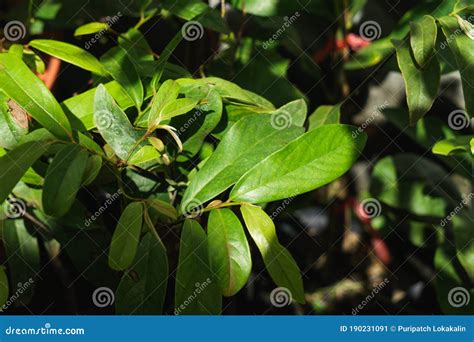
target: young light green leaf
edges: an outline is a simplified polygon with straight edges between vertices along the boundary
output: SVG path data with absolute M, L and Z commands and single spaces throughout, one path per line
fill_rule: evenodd
M 109 266 L 115 270 L 122 271 L 130 267 L 133 262 L 134 261 L 140 239 L 140 234 L 143 222 L 143 207 L 142 203 L 136 202 L 131 203 L 124 209 L 113 234 L 109 252 Z
M 410 42 L 413 53 L 413 57 L 421 69 L 427 64 L 428 64 L 435 52 L 435 48 L 437 39 L 437 33 L 438 29 L 435 20 L 432 16 L 426 15 L 420 20 L 410 23 Z
M 192 99 L 186 98 L 180 98 L 166 104 L 162 110 L 161 120 L 167 120 L 177 116 L 185 114 L 195 108 L 200 101 Z
M 44 212 L 48 215 L 58 217 L 64 216 L 71 208 L 75 200 L 76 195 L 82 184 L 83 179 L 87 164 L 88 157 L 88 153 L 80 148 L 78 145 L 65 145 L 58 151 L 48 168 L 45 178 L 42 199 Z
M 216 150 L 201 169 L 192 179 L 183 197 L 181 208 L 183 212 L 189 211 L 220 194 L 234 184 L 239 178 L 256 164 L 270 154 L 276 151 L 300 135 L 304 130 L 299 127 L 291 126 L 282 130 L 275 129 L 272 124 L 272 118 L 268 115 L 251 115 L 239 120 L 225 135 Z
M 122 86 L 137 108 L 140 109 L 143 102 L 144 94 L 144 89 L 141 80 L 135 67 L 130 58 L 125 50 L 119 47 L 115 47 L 106 52 L 101 58 L 101 61 L 108 73 Z
M 31 166 L 39 159 L 42 154 L 46 152 L 46 145 L 40 142 L 33 141 L 21 145 L 15 149 L 0 157 L 0 203 L 3 203 L 16 185 Z
M 216 277 L 219 288 L 224 296 L 233 296 L 245 285 L 250 275 L 252 263 L 249 246 L 242 226 L 236 215 L 229 209 L 217 209 L 210 212 L 208 223 L 209 259 L 211 268 Z
M 92 22 L 87 24 L 86 24 L 79 27 L 75 30 L 74 35 L 75 37 L 80 36 L 92 34 L 106 30 L 108 30 L 109 27 L 107 23 L 97 22 Z
M 29 45 L 45 53 L 86 70 L 90 71 L 95 74 L 103 76 L 107 74 L 102 65 L 92 54 L 81 48 L 71 44 L 60 41 L 44 39 L 38 39 L 30 42 Z
M 473 136 L 460 136 L 450 139 L 446 139 L 439 141 L 433 146 L 432 151 L 435 154 L 443 155 L 447 156 L 453 153 L 467 151 L 474 155 L 474 151 L 471 151 L 471 145 L 474 138 Z
M 412 53 L 410 45 L 407 41 L 393 41 L 396 48 L 398 64 L 405 82 L 407 102 L 410 115 L 410 124 L 413 125 L 430 110 L 438 93 L 440 81 L 440 66 L 436 56 L 433 56 L 428 63 L 422 68 L 418 68 Z
M 127 159 L 134 148 L 139 138 L 139 133 L 135 131 L 128 118 L 121 108 L 117 105 L 112 97 L 101 83 L 97 88 L 94 100 L 94 122 L 103 138 L 112 148 L 118 157 L 124 160 Z
M 309 126 L 308 130 L 310 131 L 321 126 L 331 124 L 340 124 L 340 116 L 341 104 L 336 105 L 323 105 L 318 107 L 309 117 Z
M 154 147 L 149 145 L 146 145 L 141 148 L 134 153 L 130 158 L 128 162 L 130 164 L 139 166 L 150 163 L 156 163 L 160 160 L 160 155 Z
M 9 288 L 7 275 L 3 266 L 0 266 L 0 307 L 4 307 L 3 306 L 7 301 L 9 297 Z
M 470 39 L 467 35 L 458 33 L 459 27 L 456 18 L 446 16 L 439 19 L 443 32 L 447 39 L 449 46 L 455 57 L 457 65 L 461 75 L 466 110 L 472 118 L 474 115 L 474 81 L 473 83 L 474 75 L 474 40 Z
M 155 95 L 152 100 L 152 104 L 149 116 L 149 121 L 148 128 L 156 127 L 160 123 L 163 114 L 163 110 L 166 105 L 176 100 L 179 94 L 180 89 L 179 85 L 176 81 L 172 80 L 166 80 L 160 87 Z
M 221 313 L 222 298 L 218 287 L 211 272 L 208 260 L 208 243 L 206 235 L 204 231 L 198 222 L 194 220 L 186 220 L 183 226 L 180 245 L 178 265 L 176 277 L 175 302 L 175 314 L 200 315 L 217 315 Z
M 147 233 L 141 241 L 138 247 L 134 262 L 128 271 L 126 271 L 121 280 L 116 291 L 116 313 L 120 315 L 151 315 L 161 314 L 166 293 L 168 278 L 168 260 L 166 250 L 162 242 L 158 240 L 151 233 Z
M 27 112 L 45 128 L 59 138 L 64 139 L 70 139 L 72 134 L 70 124 L 59 104 L 43 82 L 36 77 L 29 69 L 22 60 L 13 54 L 5 53 L 0 53 L 0 89 L 19 106 Z
M 260 162 L 247 172 L 235 185 L 230 195 L 231 199 L 238 202 L 261 203 L 273 201 L 304 193 L 324 185 L 343 175 L 354 164 L 365 145 L 366 137 L 364 133 L 355 136 L 355 127 L 345 125 L 325 125 L 306 133 Z
M 282 126 L 282 127 L 290 125 L 299 126 L 303 126 L 306 120 L 307 112 L 307 106 L 305 100 L 299 99 L 288 103 L 276 110 L 270 113 L 272 115 L 274 124 Z
M 250 234 L 261 254 L 268 272 L 277 286 L 287 288 L 290 292 L 293 299 L 300 303 L 305 303 L 303 284 L 300 271 L 295 261 L 287 249 L 280 244 L 277 237 L 274 224 L 270 217 L 259 207 L 251 205 L 242 205 L 241 210 L 245 223 Z

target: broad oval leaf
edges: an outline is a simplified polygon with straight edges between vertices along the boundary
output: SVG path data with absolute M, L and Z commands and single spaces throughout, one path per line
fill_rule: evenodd
M 40 142 L 32 141 L 21 145 L 15 149 L 0 157 L 0 203 L 3 203 L 16 185 L 31 166 L 39 159 L 42 154 L 46 152 L 46 145 Z
M 277 237 L 274 224 L 270 217 L 259 207 L 251 205 L 242 205 L 241 210 L 245 223 L 250 234 L 261 254 L 265 264 L 266 268 L 276 285 L 282 287 L 287 288 L 290 292 L 293 299 L 300 303 L 305 303 L 303 284 L 300 271 L 295 261 L 287 249 L 280 244 Z
M 217 282 L 221 291 L 224 296 L 233 296 L 245 285 L 250 275 L 252 263 L 249 246 L 242 226 L 236 215 L 229 209 L 217 209 L 210 212 L 208 223 L 209 258 L 211 269 L 216 276 Z
M 326 125 L 306 133 L 254 166 L 236 183 L 229 197 L 234 201 L 254 203 L 261 203 L 273 201 L 304 193 L 324 185 L 343 175 L 357 159 L 365 146 L 366 135 L 362 133 L 354 136 L 354 127 L 346 125 Z
M 122 271 L 130 267 L 134 260 L 139 242 L 143 221 L 143 203 L 138 202 L 131 203 L 124 209 L 113 234 L 109 252 L 109 265 L 112 269 Z
M 218 287 L 211 272 L 208 260 L 208 243 L 206 235 L 204 231 L 198 222 L 194 220 L 186 220 L 183 226 L 180 245 L 178 265 L 176 277 L 175 302 L 175 314 L 200 315 L 216 315 L 221 313 L 222 298 Z
M 155 95 L 152 100 L 152 104 L 148 120 L 149 123 L 148 126 L 150 129 L 154 127 L 159 124 L 162 120 L 163 112 L 163 108 L 168 104 L 176 100 L 179 94 L 180 88 L 179 84 L 173 80 L 166 80 L 160 87 Z
M 66 214 L 71 208 L 75 201 L 76 195 L 82 184 L 85 171 L 87 166 L 88 154 L 77 145 L 65 145 L 58 151 L 48 169 L 45 177 L 42 198 L 43 209 L 46 214 L 51 216 L 60 217 Z
M 239 120 L 225 135 L 215 151 L 201 169 L 192 179 L 184 195 L 181 208 L 183 212 L 189 211 L 220 194 L 234 184 L 244 174 L 260 161 L 270 154 L 276 151 L 297 137 L 303 132 L 302 128 L 293 126 L 283 129 L 276 129 L 272 124 L 272 118 L 268 115 L 251 115 Z
M 434 18 L 426 14 L 421 20 L 410 23 L 410 42 L 412 49 L 414 58 L 420 67 L 424 67 L 429 61 L 435 52 L 435 48 L 437 39 L 437 34 L 438 28 Z
M 128 118 L 122 110 L 116 103 L 105 87 L 101 84 L 97 88 L 94 100 L 94 122 L 103 138 L 112 148 L 118 157 L 125 160 L 129 157 L 136 145 L 139 138 L 139 133 L 135 131 Z
M 107 74 L 102 65 L 94 56 L 85 50 L 77 46 L 60 41 L 45 39 L 38 39 L 30 42 L 29 45 L 45 53 L 86 70 L 90 71 L 98 75 L 104 76 Z
M 60 139 L 71 139 L 71 127 L 69 122 L 59 104 L 44 83 L 37 77 L 33 73 L 25 64 L 22 60 L 13 54 L 7 53 L 0 53 L 0 89 L 11 99 L 43 126 Z
M 152 315 L 161 314 L 166 293 L 168 278 L 168 260 L 165 247 L 157 238 L 148 232 L 141 241 L 138 247 L 134 262 L 128 271 L 126 271 L 121 280 L 116 291 L 116 299 L 115 306 L 117 314 L 126 315 Z

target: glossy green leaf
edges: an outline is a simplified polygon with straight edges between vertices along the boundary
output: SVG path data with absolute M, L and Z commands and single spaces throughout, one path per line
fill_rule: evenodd
M 111 49 L 101 57 L 101 61 L 108 73 L 122 86 L 137 108 L 140 109 L 144 96 L 144 91 L 142 83 L 133 63 L 131 61 L 126 51 L 119 47 L 116 47 Z
M 427 64 L 428 64 L 432 56 L 434 55 L 437 38 L 437 33 L 438 29 L 434 18 L 426 14 L 421 20 L 410 23 L 410 42 L 413 53 L 413 56 L 419 67 L 423 68 Z
M 474 81 L 473 83 L 474 75 L 474 41 L 464 34 L 459 34 L 459 26 L 455 17 L 443 17 L 438 20 L 441 24 L 443 32 L 447 39 L 449 46 L 455 57 L 457 65 L 461 75 L 466 110 L 472 118 L 474 115 Z
M 38 239 L 32 235 L 27 229 L 22 219 L 2 221 L 0 224 L 3 228 L 3 239 L 6 252 L 6 256 L 9 273 L 10 288 L 13 293 L 17 293 L 18 287 L 23 287 L 22 293 L 18 293 L 20 297 L 15 301 L 14 305 L 27 304 L 31 301 L 34 293 L 35 285 L 40 268 L 40 253 Z
M 194 220 L 186 220 L 183 226 L 180 245 L 178 265 L 176 277 L 175 302 L 175 315 L 216 315 L 221 313 L 222 299 L 220 292 L 210 268 L 208 260 L 208 243 L 206 235 L 204 231 L 198 222 Z
M 133 202 L 126 207 L 122 213 L 112 237 L 109 253 L 109 265 L 112 269 L 122 271 L 130 267 L 134 261 L 140 239 L 140 234 L 143 222 L 143 204 L 138 202 Z
M 180 98 L 168 103 L 163 107 L 162 111 L 161 120 L 167 120 L 177 116 L 182 115 L 187 113 L 196 107 L 199 101 L 193 99 L 185 98 Z
M 42 154 L 46 152 L 46 145 L 40 142 L 33 141 L 21 145 L 15 149 L 0 157 L 0 203 L 3 203 L 16 185 L 31 166 L 39 159 Z
M 287 288 L 290 292 L 292 296 L 298 303 L 305 303 L 303 284 L 300 271 L 295 261 L 289 252 L 279 242 L 276 233 L 274 224 L 270 217 L 259 207 L 251 205 L 243 205 L 241 208 L 242 215 L 248 230 L 251 236 L 258 248 L 261 254 L 268 272 L 277 286 Z
M 440 65 L 435 55 L 423 68 L 417 67 L 410 45 L 407 41 L 394 41 L 397 53 L 398 64 L 405 82 L 407 100 L 410 117 L 410 124 L 413 125 L 427 113 L 431 108 L 438 93 L 440 81 Z
M 80 148 L 78 145 L 65 145 L 58 151 L 48 169 L 45 177 L 43 195 L 42 200 L 44 212 L 48 215 L 58 217 L 65 215 L 71 208 L 75 200 L 77 193 L 81 187 L 88 160 L 88 153 Z
M 261 203 L 273 201 L 304 193 L 324 185 L 343 175 L 355 162 L 364 148 L 367 136 L 363 133 L 353 137 L 354 127 L 345 125 L 326 125 L 306 133 L 254 166 L 235 185 L 230 195 L 231 199 L 238 202 Z
M 71 129 L 70 124 L 59 104 L 43 82 L 36 77 L 29 69 L 22 60 L 12 54 L 6 53 L 0 53 L 0 88 L 6 95 L 27 112 L 45 128 L 58 137 L 64 139 L 69 139 L 71 136 Z
M 176 100 L 179 94 L 180 89 L 179 85 L 176 81 L 172 80 L 167 80 L 161 85 L 153 99 L 148 121 L 149 122 L 148 127 L 153 128 L 161 122 L 164 112 L 163 110 L 166 105 L 171 103 Z
M 4 307 L 3 306 L 7 301 L 9 297 L 9 291 L 8 278 L 4 267 L 0 265 L 0 307 Z
M 116 291 L 116 300 L 115 305 L 117 314 L 122 315 L 154 315 L 162 313 L 163 306 L 166 293 L 168 278 L 168 260 L 166 250 L 162 242 L 158 240 L 151 233 L 147 233 L 141 241 L 138 247 L 135 259 L 129 270 L 125 272 L 120 282 Z
M 250 275 L 252 263 L 249 246 L 242 226 L 236 215 L 229 209 L 217 209 L 210 212 L 208 223 L 208 229 L 209 259 L 211 268 L 217 280 L 221 293 L 225 296 L 233 296 L 245 285 Z
M 459 136 L 452 139 L 447 139 L 439 141 L 433 146 L 432 151 L 434 154 L 438 154 L 447 156 L 453 153 L 465 151 L 470 152 L 474 155 L 474 151 L 471 151 L 471 143 L 474 139 L 473 136 Z
M 308 130 L 310 131 L 321 126 L 331 124 L 340 124 L 340 118 L 341 114 L 340 112 L 341 108 L 341 104 L 333 105 L 323 105 L 318 107 L 309 117 L 309 126 Z
M 132 152 L 136 144 L 139 137 L 139 132 L 135 131 L 128 118 L 122 110 L 116 103 L 105 87 L 101 84 L 97 88 L 94 100 L 94 122 L 103 138 L 112 148 L 118 157 L 124 160 L 126 160 Z
M 267 115 L 252 115 L 244 118 L 237 122 L 225 135 L 216 150 L 205 164 L 192 179 L 183 197 L 181 208 L 183 212 L 189 211 L 220 194 L 234 184 L 239 178 L 256 164 L 270 154 L 279 149 L 297 137 L 303 132 L 302 128 L 291 126 L 285 129 L 279 130 L 273 127 L 271 117 Z
M 87 24 L 86 24 L 79 27 L 75 30 L 74 35 L 75 36 L 81 36 L 85 35 L 94 34 L 108 29 L 109 27 L 107 23 L 97 22 L 92 22 Z
M 147 145 L 139 149 L 133 154 L 132 155 L 129 160 L 129 164 L 134 165 L 140 166 L 149 164 L 150 163 L 157 163 L 160 159 L 160 154 L 153 146 Z

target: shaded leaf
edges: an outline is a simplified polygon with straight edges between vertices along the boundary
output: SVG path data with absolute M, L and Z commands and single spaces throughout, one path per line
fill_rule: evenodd
M 412 49 L 414 58 L 420 67 L 424 67 L 429 61 L 435 52 L 435 48 L 437 39 L 437 33 L 438 29 L 434 18 L 426 14 L 421 20 L 410 23 L 410 42 Z

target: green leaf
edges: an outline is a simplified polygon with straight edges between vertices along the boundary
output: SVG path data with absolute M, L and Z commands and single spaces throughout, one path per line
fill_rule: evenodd
M 154 147 L 149 145 L 146 145 L 141 148 L 131 156 L 128 162 L 132 165 L 138 165 L 136 166 L 146 165 L 150 163 L 155 164 L 160 160 L 160 155 Z
M 231 199 L 238 202 L 261 203 L 287 198 L 313 190 L 330 182 L 343 175 L 354 163 L 365 146 L 366 138 L 364 133 L 354 136 L 354 127 L 346 125 L 326 125 L 306 133 L 254 166 L 235 185 L 230 195 Z
M 308 130 L 310 131 L 321 126 L 331 124 L 340 124 L 340 114 L 341 104 L 336 105 L 323 105 L 318 107 L 309 117 L 309 126 Z
M 148 62 L 153 62 L 154 60 L 151 47 L 149 45 L 145 37 L 139 30 L 135 28 L 130 28 L 127 32 L 120 35 L 118 39 L 119 46 L 129 53 L 130 59 L 135 65 L 135 67 L 140 74 L 141 75 L 147 75 L 148 77 L 152 77 L 146 67 Z
M 423 68 L 427 64 L 428 64 L 432 56 L 434 55 L 437 38 L 437 33 L 438 29 L 434 18 L 426 14 L 420 21 L 410 22 L 410 42 L 413 52 L 413 56 L 419 67 Z
M 447 139 L 439 141 L 433 146 L 432 151 L 434 154 L 438 154 L 447 156 L 453 153 L 465 151 L 470 152 L 474 155 L 474 151 L 471 151 L 471 146 L 474 139 L 473 136 L 461 136 L 451 139 Z
M 107 74 L 102 65 L 92 54 L 81 48 L 71 44 L 55 40 L 41 39 L 30 41 L 29 45 L 45 53 L 86 70 L 90 71 L 95 74 L 103 76 Z
M 21 145 L 15 149 L 0 157 L 0 203 L 3 203 L 16 185 L 31 166 L 39 159 L 42 154 L 46 152 L 46 145 L 40 142 L 33 141 Z
M 162 110 L 162 114 L 160 118 L 162 120 L 167 120 L 177 116 L 182 115 L 187 113 L 196 107 L 199 102 L 200 101 L 192 99 L 186 98 L 180 98 L 166 104 Z
M 154 74 L 151 85 L 154 90 L 158 89 L 159 82 L 160 82 L 167 63 L 173 52 L 182 40 L 184 36 L 180 30 L 173 38 L 165 47 L 160 55 L 158 63 L 155 70 L 154 69 Z
M 40 270 L 40 254 L 38 241 L 36 237 L 32 236 L 26 228 L 23 219 L 2 221 L 0 224 L 3 228 L 2 235 L 6 252 L 6 256 L 9 272 L 10 287 L 15 290 L 20 284 L 24 289 L 15 303 L 17 304 L 28 304 L 31 300 L 33 296 L 35 287 L 34 283 Z
M 71 208 L 74 203 L 77 193 L 81 186 L 86 168 L 88 157 L 88 153 L 80 148 L 78 145 L 64 145 L 57 153 L 47 170 L 44 183 L 42 202 L 44 211 L 48 215 L 58 217 L 65 215 Z
M 0 88 L 6 95 L 27 112 L 45 128 L 59 138 L 66 139 L 70 139 L 71 135 L 71 129 L 70 124 L 59 104 L 43 82 L 36 77 L 29 69 L 22 60 L 12 54 L 6 53 L 0 53 Z
M 288 103 L 276 110 L 270 113 L 273 117 L 273 121 L 275 125 L 285 126 L 292 125 L 299 126 L 303 126 L 306 120 L 307 112 L 307 106 L 305 100 L 299 99 Z
M 103 138 L 112 148 L 118 157 L 124 160 L 127 159 L 135 146 L 139 137 L 139 133 L 135 131 L 128 118 L 116 103 L 105 87 L 101 84 L 97 88 L 94 100 L 94 122 Z
M 163 110 L 166 105 L 176 100 L 179 94 L 180 88 L 179 84 L 173 80 L 167 80 L 161 85 L 156 94 L 153 98 L 150 112 L 149 117 L 149 122 L 148 127 L 150 128 L 154 127 L 160 123 L 162 119 L 163 114 Z
M 119 47 L 116 47 L 111 49 L 101 57 L 101 61 L 105 68 L 118 83 L 123 87 L 125 91 L 134 103 L 136 108 L 139 110 L 143 102 L 144 96 L 144 89 L 137 71 L 126 51 Z
M 272 124 L 272 118 L 267 115 L 252 115 L 239 120 L 225 135 L 216 150 L 204 165 L 193 178 L 184 194 L 181 207 L 183 212 L 189 211 L 220 194 L 234 184 L 239 178 L 256 164 L 270 154 L 279 149 L 297 137 L 303 132 L 303 128 L 291 126 L 282 130 L 275 129 Z
M 236 215 L 229 209 L 217 209 L 210 212 L 208 223 L 209 259 L 211 268 L 216 277 L 221 293 L 225 296 L 233 296 L 245 285 L 250 275 L 252 263 L 249 246 L 242 226 Z
M 274 224 L 270 217 L 259 207 L 251 205 L 242 205 L 241 210 L 245 223 L 250 234 L 261 254 L 267 269 L 271 277 L 277 286 L 283 287 L 288 289 L 295 300 L 300 303 L 305 303 L 303 284 L 299 268 L 291 255 L 279 242 L 276 233 Z
M 148 204 L 155 210 L 160 214 L 173 220 L 176 220 L 178 217 L 177 209 L 167 202 L 157 199 L 152 199 L 147 201 Z
M 181 238 L 178 265 L 176 277 L 175 302 L 175 314 L 198 315 L 217 315 L 221 313 L 222 298 L 218 287 L 214 280 L 208 260 L 208 244 L 206 234 L 198 222 L 194 220 L 186 220 L 183 227 Z
M 109 254 L 109 266 L 115 270 L 122 271 L 130 267 L 134 260 L 140 239 L 140 234 L 143 222 L 143 205 L 139 202 L 133 202 L 126 207 L 122 213 L 112 237 Z
M 13 101 L 8 101 L 0 92 L 0 146 L 9 149 L 15 148 L 19 143 L 22 137 L 28 133 L 28 122 L 27 113 Z
M 433 56 L 428 63 L 422 68 L 417 67 L 416 62 L 413 56 L 411 48 L 407 41 L 393 41 L 396 48 L 398 64 L 405 82 L 407 101 L 410 117 L 410 124 L 413 125 L 427 113 L 431 108 L 438 92 L 440 81 L 440 66 L 436 56 Z
M 162 313 L 163 306 L 166 293 L 168 278 L 168 260 L 165 248 L 161 241 L 157 240 L 151 233 L 147 233 L 141 241 L 138 247 L 134 262 L 128 271 L 126 271 L 121 280 L 116 291 L 116 313 L 120 315 L 154 315 Z
M 86 24 L 79 27 L 75 30 L 74 35 L 75 36 L 81 36 L 86 35 L 93 34 L 106 30 L 108 30 L 109 27 L 107 23 L 97 22 L 93 22 Z
M 3 266 L 0 266 L 0 307 L 4 307 L 3 306 L 7 301 L 9 297 L 9 290 L 8 279 L 7 275 Z
M 474 75 L 474 41 L 464 34 L 459 34 L 459 27 L 456 18 L 447 16 L 439 19 L 443 32 L 447 39 L 449 46 L 455 57 L 457 65 L 461 75 L 466 110 L 472 118 L 474 115 L 474 81 L 473 83 Z
M 98 176 L 103 164 L 101 155 L 93 155 L 88 158 L 82 181 L 82 185 L 85 186 L 90 185 L 97 177 Z

